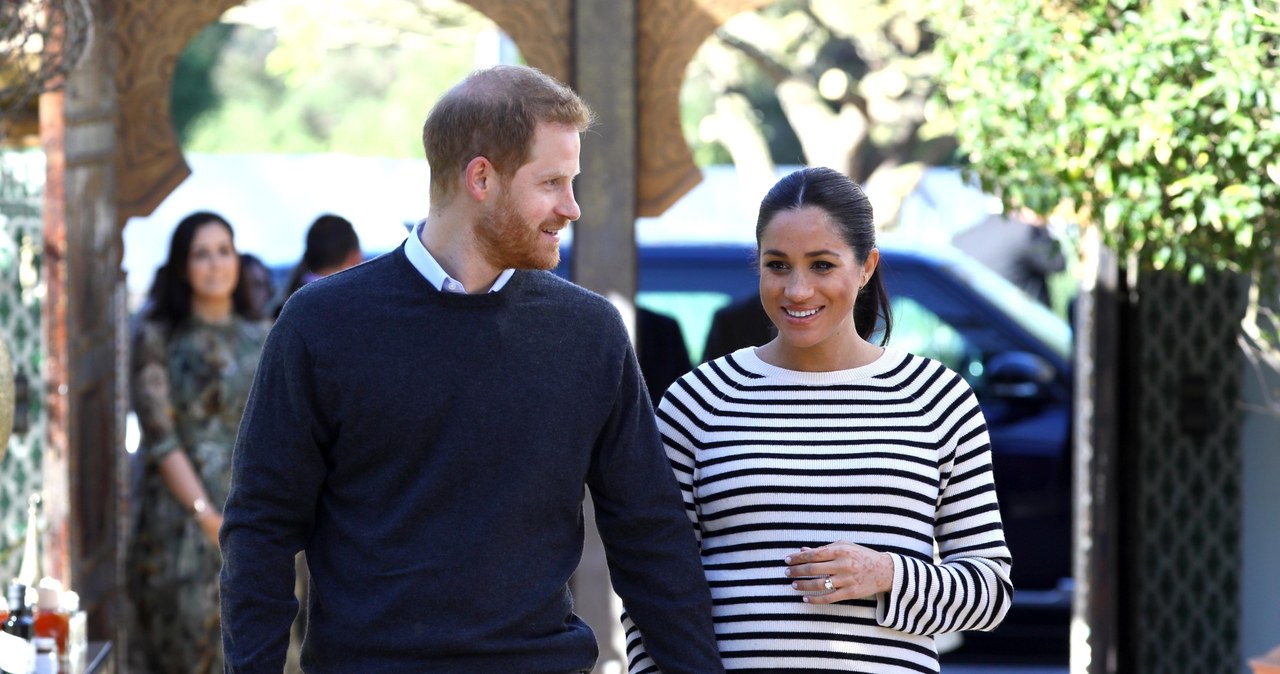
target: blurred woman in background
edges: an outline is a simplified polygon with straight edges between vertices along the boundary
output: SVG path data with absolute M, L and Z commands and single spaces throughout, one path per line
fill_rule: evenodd
M 223 670 L 217 580 L 221 562 L 218 541 L 222 507 L 229 487 L 231 451 L 268 328 L 253 308 L 230 224 L 214 212 L 196 212 L 183 219 L 173 233 L 167 261 L 157 272 L 132 352 L 132 393 L 142 435 L 142 472 L 138 528 L 131 545 L 128 585 L 139 625 L 130 655 L 134 671 L 189 673 L 219 672 Z

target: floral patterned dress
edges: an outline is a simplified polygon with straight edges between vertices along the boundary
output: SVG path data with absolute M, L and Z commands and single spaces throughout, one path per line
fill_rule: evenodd
M 134 405 L 143 437 L 140 450 L 141 480 L 137 498 L 137 528 L 130 547 L 128 582 L 137 627 L 130 640 L 132 671 L 171 674 L 218 672 L 223 671 L 217 581 L 221 563 L 220 551 L 208 540 L 190 511 L 190 505 L 176 501 L 158 471 L 158 462 L 174 450 L 184 449 L 203 484 L 211 504 L 220 510 L 228 494 L 232 449 L 269 325 L 234 317 L 226 323 L 210 323 L 194 318 L 170 333 L 162 323 L 144 322 L 135 340 L 132 358 L 132 382 Z

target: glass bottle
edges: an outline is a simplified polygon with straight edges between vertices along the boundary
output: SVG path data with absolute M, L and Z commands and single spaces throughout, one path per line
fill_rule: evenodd
M 78 592 L 67 590 L 61 593 L 60 604 L 60 609 L 68 618 L 68 632 L 65 655 L 62 659 L 62 669 L 68 672 L 78 672 L 83 670 L 87 647 L 86 614 L 80 609 Z
M 27 586 L 16 581 L 8 585 L 8 600 L 10 607 L 10 614 L 0 634 L 0 671 L 9 674 L 30 674 L 35 661 L 35 648 L 33 642 L 33 625 L 34 619 L 30 605 L 26 600 Z
M 69 624 L 69 617 L 61 608 L 62 585 L 58 580 L 46 577 L 40 581 L 37 591 L 38 598 L 34 616 L 34 637 L 39 638 L 50 638 L 55 640 L 59 657 L 65 657 Z
M 39 493 L 32 493 L 28 500 L 28 513 L 23 555 L 16 581 L 28 587 L 34 587 L 41 575 L 40 566 L 41 559 L 40 532 L 40 515 L 41 499 Z
M 34 637 L 34 618 L 30 604 L 26 601 L 27 587 L 23 584 L 14 581 L 8 587 L 7 596 L 10 608 L 10 614 L 4 625 L 3 631 L 28 641 Z
M 37 637 L 32 642 L 35 649 L 35 657 L 32 674 L 60 674 L 60 662 L 57 652 L 57 645 L 53 638 Z

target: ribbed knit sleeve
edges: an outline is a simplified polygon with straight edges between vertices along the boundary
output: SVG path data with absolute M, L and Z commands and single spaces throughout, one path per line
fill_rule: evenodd
M 710 674 L 722 672 L 710 622 L 710 600 L 696 551 L 696 543 L 679 508 L 677 490 L 660 444 L 647 394 L 634 353 L 627 346 L 621 366 L 618 392 L 610 418 L 601 435 L 601 441 L 588 483 L 591 487 L 597 522 L 608 557 L 612 583 L 624 604 L 624 629 L 636 640 L 642 633 L 649 650 L 662 665 L 666 674 Z
M 688 437 L 681 433 L 678 426 L 665 423 L 662 438 L 666 453 L 680 490 L 686 513 L 689 517 L 696 540 L 701 545 L 702 533 L 699 527 L 698 515 L 693 495 L 697 466 L 694 449 Z M 665 418 L 670 419 L 671 411 L 664 409 L 662 413 Z
M 817 373 L 788 371 L 763 362 L 748 348 L 699 367 L 672 386 L 658 408 L 659 429 L 700 541 L 720 652 L 727 672 L 793 671 L 938 672 L 934 634 L 995 627 L 1003 617 L 1011 601 L 1010 566 L 992 480 L 990 447 L 981 410 L 966 381 L 936 362 L 891 349 L 870 365 L 848 371 Z M 892 555 L 895 573 L 892 590 L 876 596 L 830 604 L 808 604 L 784 575 L 783 557 L 803 547 L 817 547 L 842 539 Z M 646 656 L 643 640 L 629 640 L 631 674 L 657 671 Z
M 689 518 L 697 543 L 701 545 L 701 532 L 698 525 L 698 516 L 693 496 L 693 485 L 695 481 L 696 462 L 694 452 L 688 438 L 681 433 L 678 426 L 663 424 L 664 431 L 662 438 L 671 467 L 681 494 L 685 510 Z M 630 674 L 650 674 L 661 671 L 650 656 L 641 638 L 640 632 L 629 615 L 624 615 L 623 620 Z M 664 410 L 663 414 L 670 413 Z
M 941 420 L 944 442 L 940 459 L 942 486 L 935 531 L 941 564 L 894 553 L 894 585 L 879 607 L 878 620 L 882 626 L 913 634 L 930 635 L 959 631 L 990 631 L 1000 623 L 1011 604 L 1013 589 L 1010 580 L 1010 560 L 1004 539 L 993 479 L 990 445 L 987 430 L 974 394 L 955 376 L 946 394 L 955 398 L 954 405 L 946 396 L 931 402 L 947 411 Z
M 288 310 L 268 335 L 233 455 L 231 486 L 219 538 L 224 561 L 220 579 L 222 623 L 226 668 L 227 673 L 280 672 L 284 666 L 289 630 L 299 606 L 294 593 L 294 561 L 296 553 L 304 548 L 312 527 L 316 500 L 325 471 L 317 444 L 319 415 L 312 380 L 313 367 L 306 344 L 291 327 Z

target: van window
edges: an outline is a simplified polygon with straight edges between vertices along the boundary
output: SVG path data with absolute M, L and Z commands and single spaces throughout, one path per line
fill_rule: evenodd
M 1047 307 L 1035 300 L 995 272 L 970 257 L 957 253 L 950 255 L 951 269 L 961 278 L 1000 309 L 1009 318 L 1064 360 L 1070 361 L 1073 356 L 1073 338 L 1070 324 Z
M 701 363 L 703 351 L 714 313 L 731 302 L 732 297 L 726 293 L 707 291 L 662 291 L 639 291 L 636 296 L 636 305 L 675 318 L 680 325 L 691 363 Z
M 973 385 L 981 376 L 983 371 L 981 351 L 953 326 L 912 298 L 904 296 L 895 296 L 891 301 L 893 324 L 891 343 L 895 348 L 936 360 L 961 375 Z M 872 342 L 877 343 L 879 337 L 874 335 Z

